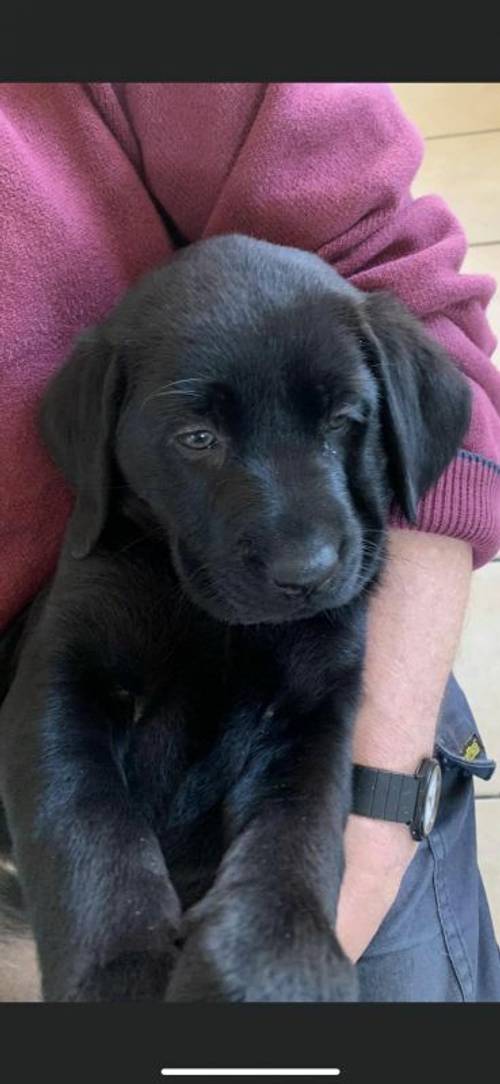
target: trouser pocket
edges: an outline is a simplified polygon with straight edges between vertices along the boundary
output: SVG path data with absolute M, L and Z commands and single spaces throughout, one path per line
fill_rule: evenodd
M 436 740 L 436 752 L 444 769 L 448 768 L 457 769 L 486 780 L 490 779 L 496 769 L 496 763 L 487 753 L 467 700 L 456 680 L 452 675 L 448 681 L 439 716 Z

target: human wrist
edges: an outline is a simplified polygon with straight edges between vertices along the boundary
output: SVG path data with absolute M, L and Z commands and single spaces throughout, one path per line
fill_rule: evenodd
M 398 882 L 416 851 L 418 845 L 413 839 L 407 825 L 350 814 L 346 827 L 344 840 L 346 871 L 349 867 L 357 869 L 365 877 L 384 878 Z
M 433 755 L 434 739 L 439 711 L 439 703 L 424 711 L 417 706 L 383 702 L 370 696 L 366 696 L 357 717 L 353 738 L 352 753 L 353 763 L 380 770 L 412 775 L 416 773 L 423 759 Z

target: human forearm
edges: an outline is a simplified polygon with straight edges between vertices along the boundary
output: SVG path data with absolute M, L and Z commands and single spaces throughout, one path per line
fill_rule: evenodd
M 455 539 L 407 531 L 393 531 L 390 537 L 390 554 L 385 576 L 370 608 L 363 702 L 354 728 L 353 761 L 383 769 L 413 774 L 423 757 L 432 753 L 440 704 L 457 649 L 469 592 L 472 560 L 470 546 Z M 346 831 L 346 870 L 338 908 L 338 935 L 348 954 L 356 960 L 368 945 L 393 902 L 416 846 L 406 826 L 361 818 L 350 816 Z
M 356 721 L 353 744 L 353 758 L 356 762 L 400 772 L 413 772 L 422 756 L 429 755 L 433 748 L 438 712 L 459 641 L 470 587 L 471 567 L 471 550 L 466 543 L 450 538 L 409 531 L 392 531 L 390 537 L 389 558 L 383 581 L 370 606 L 362 706 Z

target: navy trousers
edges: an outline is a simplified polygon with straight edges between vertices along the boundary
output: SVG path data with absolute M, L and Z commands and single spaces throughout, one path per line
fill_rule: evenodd
M 495 767 L 482 746 L 470 708 L 454 677 L 449 681 L 440 716 L 436 750 L 443 772 L 443 790 L 437 822 L 428 840 L 421 842 L 404 878 L 397 899 L 358 965 L 360 980 L 360 1000 L 368 1002 L 500 1002 L 500 954 L 477 861 L 474 790 L 474 774 L 489 779 Z

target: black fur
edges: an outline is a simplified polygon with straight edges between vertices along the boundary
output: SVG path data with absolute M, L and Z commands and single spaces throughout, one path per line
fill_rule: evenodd
M 193 245 L 133 289 L 102 326 L 83 336 L 45 394 L 40 424 L 50 453 L 76 490 L 76 503 L 54 579 L 11 640 L 9 686 L 0 718 L 1 790 L 24 894 L 36 937 L 46 1000 L 162 999 L 177 1000 L 337 1001 L 356 998 L 355 975 L 333 934 L 343 864 L 342 837 L 350 800 L 350 731 L 360 695 L 366 606 L 383 566 L 388 513 L 394 498 L 412 519 L 419 499 L 454 456 L 469 421 L 469 398 L 465 381 L 409 314 L 389 296 L 361 294 L 315 256 L 233 235 Z

